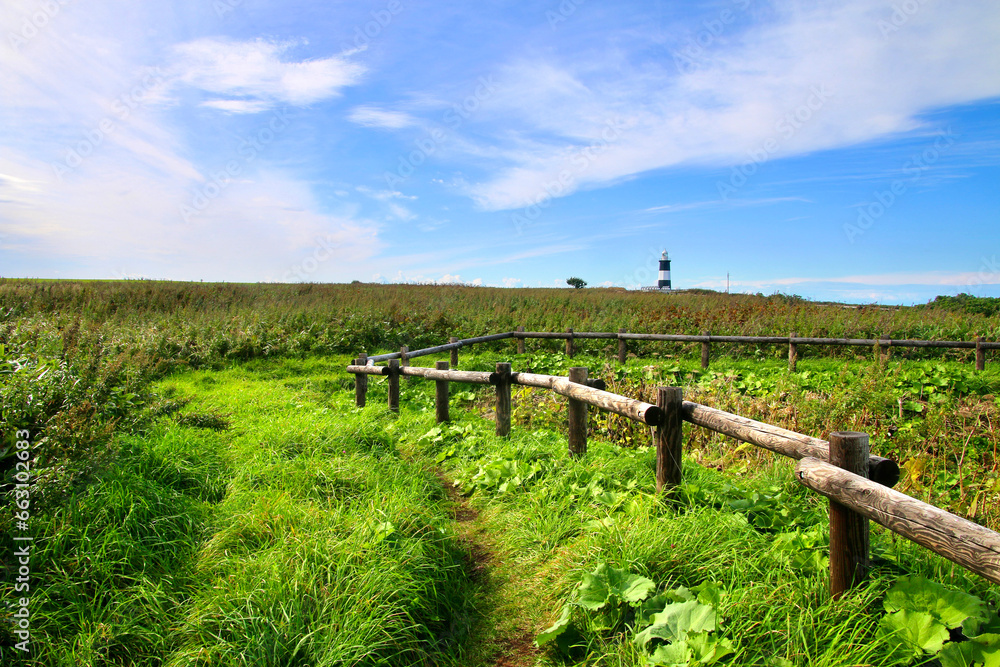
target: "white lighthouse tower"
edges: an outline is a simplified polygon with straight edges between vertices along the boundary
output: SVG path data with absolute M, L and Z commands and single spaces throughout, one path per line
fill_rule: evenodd
M 670 260 L 667 251 L 664 250 L 659 261 L 659 270 L 657 288 L 661 290 L 671 290 L 670 265 Z

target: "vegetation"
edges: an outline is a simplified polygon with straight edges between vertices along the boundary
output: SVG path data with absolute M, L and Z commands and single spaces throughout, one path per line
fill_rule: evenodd
M 566 283 L 574 288 L 579 289 L 586 287 L 587 283 L 583 279 L 576 277 L 572 277 L 568 279 L 567 278 Z
M 1000 298 L 992 297 L 978 297 L 964 293 L 961 293 L 953 297 L 949 296 L 939 296 L 934 299 L 930 306 L 971 314 L 977 314 L 992 317 L 1000 315 Z
M 490 389 L 452 384 L 452 424 L 433 424 L 433 382 L 404 381 L 401 414 L 386 412 L 384 379 L 372 378 L 368 409 L 353 409 L 353 379 L 341 370 L 359 352 L 438 344 L 451 335 L 468 336 L 516 328 L 747 334 L 798 332 L 803 335 L 966 339 L 998 336 L 998 317 L 941 307 L 845 309 L 779 296 L 644 294 L 604 290 L 497 290 L 481 288 L 365 285 L 261 285 L 0 281 L 0 549 L 4 554 L 0 592 L 11 601 L 18 451 L 29 451 L 35 477 L 30 485 L 32 652 L 28 665 L 442 664 L 471 665 L 550 663 L 791 665 L 994 664 L 997 591 L 957 567 L 879 529 L 872 535 L 876 567 L 866 584 L 836 604 L 827 595 L 825 501 L 793 482 L 787 462 L 697 428 L 685 430 L 685 483 L 670 503 L 655 496 L 648 429 L 592 409 L 590 453 L 578 461 L 566 456 L 564 399 L 547 391 L 515 388 L 513 437 L 494 437 Z M 897 488 L 993 528 L 1000 529 L 1000 471 L 997 466 L 1000 371 L 974 372 L 968 351 L 894 350 L 887 360 L 866 349 L 801 347 L 798 373 L 788 373 L 782 347 L 732 346 L 701 370 L 693 344 L 637 344 L 624 368 L 613 362 L 607 341 L 582 341 L 573 360 L 558 351 L 561 341 L 528 341 L 529 353 L 514 356 L 510 340 L 461 351 L 461 369 L 491 370 L 496 361 L 512 361 L 515 369 L 564 374 L 569 365 L 584 365 L 616 392 L 649 400 L 656 384 L 683 385 L 686 398 L 813 435 L 844 428 L 871 433 L 874 452 L 901 461 L 906 471 Z M 16 639 L 7 623 L 0 624 L 0 657 L 9 665 Z

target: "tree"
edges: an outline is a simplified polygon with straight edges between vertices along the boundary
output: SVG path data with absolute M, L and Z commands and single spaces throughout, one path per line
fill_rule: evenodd
M 587 285 L 586 281 L 585 281 L 580 278 L 576 277 L 572 277 L 567 279 L 566 283 L 578 289 L 585 287 Z

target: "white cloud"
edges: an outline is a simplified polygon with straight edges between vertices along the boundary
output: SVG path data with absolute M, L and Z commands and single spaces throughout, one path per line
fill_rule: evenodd
M 353 109 L 348 116 L 349 120 L 363 126 L 390 129 L 399 129 L 413 125 L 417 122 L 411 115 L 402 112 L 382 110 L 372 106 L 360 106 Z
M 500 125 L 493 142 L 503 147 L 495 176 L 466 189 L 480 208 L 494 210 L 523 207 L 550 196 L 564 196 L 582 187 L 607 185 L 646 171 L 683 164 L 727 165 L 749 162 L 754 154 L 766 160 L 851 145 L 921 128 L 920 113 L 936 108 L 1000 96 L 1000 15 L 1000 5 L 990 0 L 957 4 L 925 1 L 898 31 L 883 34 L 878 21 L 891 18 L 892 7 L 861 0 L 817 4 L 785 0 L 777 2 L 767 21 L 740 32 L 735 28 L 712 43 L 700 67 L 678 71 L 671 56 L 651 59 L 644 55 L 655 46 L 662 52 L 662 38 L 638 35 L 633 53 L 611 52 L 561 65 L 554 56 L 511 63 L 498 83 L 491 109 Z
M 510 288 L 517 287 L 522 283 L 522 279 L 505 277 L 506 278 L 502 278 L 502 283 L 503 287 Z
M 401 199 L 416 200 L 417 196 L 406 195 L 401 192 L 394 190 L 376 190 L 363 186 L 357 186 L 355 190 L 375 200 L 384 201 L 391 199 Z
M 210 94 L 224 97 L 206 100 L 203 105 L 234 113 L 256 113 L 282 104 L 305 105 L 339 95 L 342 88 L 358 83 L 365 69 L 362 65 L 339 56 L 296 62 L 281 59 L 295 44 L 291 42 L 275 42 L 259 39 L 248 41 L 233 41 L 215 38 L 205 38 L 174 46 L 176 58 L 173 68 L 176 80 Z
M 399 204 L 389 202 L 388 207 L 392 216 L 403 221 L 409 221 L 417 218 L 416 214 L 407 208 Z

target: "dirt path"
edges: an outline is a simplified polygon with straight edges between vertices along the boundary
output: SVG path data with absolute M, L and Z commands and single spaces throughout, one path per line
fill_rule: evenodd
M 451 501 L 458 538 L 465 550 L 465 567 L 467 575 L 479 587 L 483 598 L 496 600 L 502 593 L 504 582 L 497 576 L 493 566 L 495 555 L 491 545 L 496 536 L 489 535 L 479 520 L 479 513 L 440 470 L 435 472 Z M 479 641 L 485 644 L 483 652 L 486 656 L 482 664 L 497 667 L 528 667 L 534 664 L 538 651 L 534 644 L 534 632 L 517 624 L 514 632 L 501 634 L 496 623 L 498 615 L 503 613 L 500 605 L 494 602 L 483 610 L 484 623 L 494 625 L 481 631 Z

